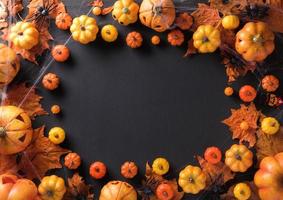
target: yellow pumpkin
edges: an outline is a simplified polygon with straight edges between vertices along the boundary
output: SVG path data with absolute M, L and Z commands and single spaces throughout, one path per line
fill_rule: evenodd
M 121 25 L 125 25 L 125 26 L 136 22 L 138 18 L 139 5 L 133 0 L 117 0 L 114 4 L 113 10 L 112 13 L 113 18 L 118 21 Z
M 42 200 L 62 200 L 63 197 L 66 191 L 66 187 L 65 184 L 64 179 L 55 175 L 50 175 L 52 176 L 47 176 L 43 178 L 39 186 L 38 187 L 38 191 Z
M 193 35 L 193 43 L 195 48 L 197 48 L 200 53 L 209 53 L 213 52 L 218 48 L 221 43 L 221 39 L 220 32 L 219 30 L 210 25 L 203 25 L 199 26 L 195 33 Z
M 225 156 L 225 164 L 234 172 L 243 172 L 247 171 L 248 168 L 252 166 L 253 162 L 253 153 L 244 145 L 243 145 L 233 144 L 230 149 L 226 151 Z
M 269 28 L 267 24 L 263 22 L 248 22 L 236 35 L 236 40 L 235 47 L 237 52 L 242 55 L 245 60 L 250 61 L 254 61 L 258 62 L 263 61 L 266 57 L 272 53 L 275 48 L 274 41 L 275 37 L 273 33 Z
M 0 109 L 0 154 L 3 154 L 8 155 L 17 153 L 23 151 L 30 143 L 32 139 L 33 131 L 31 125 L 31 121 L 28 115 L 20 108 L 13 106 L 1 106 Z
M 99 200 L 137 200 L 137 194 L 134 188 L 129 184 L 125 182 L 119 181 L 111 181 L 105 185 L 102 189 L 100 195 Z
M 101 35 L 104 41 L 105 40 L 107 42 L 113 42 L 117 39 L 118 35 L 118 31 L 116 27 L 110 24 L 109 25 L 105 25 L 101 30 Z
M 5 45 L 0 43 L 0 88 L 2 88 L 4 86 L 9 84 L 14 78 L 17 74 L 20 68 L 20 61 L 13 49 L 12 49 Z
M 235 15 L 230 15 L 223 17 L 223 18 L 221 22 L 224 29 L 232 30 L 237 28 L 239 26 L 240 22 L 239 18 Z
M 83 44 L 86 44 L 91 42 L 95 40 L 99 29 L 96 23 L 96 20 L 93 18 L 86 15 L 81 15 L 80 17 L 76 17 L 73 21 L 72 26 L 71 24 L 70 30 L 72 34 L 73 39 Z
M 195 166 L 188 165 L 187 167 L 180 172 L 178 182 L 180 186 L 183 190 L 185 193 L 189 193 L 196 194 L 198 193 L 205 188 L 206 184 L 206 176 L 199 167 Z
M 266 134 L 271 135 L 275 134 L 279 131 L 280 127 L 280 125 L 277 119 L 273 117 L 266 117 L 262 120 L 261 125 L 261 130 Z
M 29 22 L 23 22 L 21 21 L 12 26 L 9 36 L 9 40 L 17 47 L 21 49 L 24 49 L 29 50 L 39 43 L 39 33 L 34 24 Z
M 140 20 L 142 24 L 158 32 L 163 32 L 167 30 L 174 22 L 176 15 L 175 6 L 172 0 L 143 0 L 140 6 L 139 15 Z

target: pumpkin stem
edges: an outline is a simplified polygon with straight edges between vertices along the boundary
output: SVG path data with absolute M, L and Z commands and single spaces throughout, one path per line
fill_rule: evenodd
M 130 10 L 126 7 L 122 9 L 122 13 L 127 14 L 128 14 Z
M 259 43 L 263 43 L 264 42 L 263 37 L 259 34 L 258 34 L 254 36 L 252 40 L 254 41 L 252 42 Z
M 0 138 L 2 138 L 6 136 L 6 131 L 4 127 L 0 127 Z
M 240 161 L 242 160 L 242 157 L 237 153 L 236 155 L 235 153 L 235 158 Z
M 155 6 L 154 9 L 153 9 L 155 14 L 160 15 L 162 14 L 162 6 Z
M 49 197 L 53 197 L 54 194 L 53 191 L 49 191 L 51 190 L 47 191 L 47 196 Z
M 204 43 L 209 42 L 209 39 L 207 37 L 203 37 L 202 42 Z

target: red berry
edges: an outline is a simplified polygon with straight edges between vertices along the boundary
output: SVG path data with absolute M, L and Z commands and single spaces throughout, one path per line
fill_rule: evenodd
M 89 172 L 92 178 L 93 177 L 95 179 L 101 179 L 106 175 L 107 169 L 105 164 L 101 162 L 97 162 L 99 161 L 92 163 L 90 167 Z
M 171 185 L 167 183 L 162 183 L 157 187 L 156 191 L 156 195 L 159 200 L 171 200 L 174 196 L 174 191 Z
M 205 160 L 212 164 L 216 164 L 221 161 L 222 155 L 222 154 L 219 148 L 215 147 L 208 147 L 205 152 L 204 155 Z

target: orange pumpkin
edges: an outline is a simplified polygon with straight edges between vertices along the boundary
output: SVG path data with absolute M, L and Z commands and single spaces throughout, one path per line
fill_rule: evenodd
M 267 91 L 268 92 L 274 92 L 278 89 L 279 85 L 279 79 L 273 75 L 266 75 L 262 80 L 261 84 L 263 89 Z
M 33 182 L 27 179 L 19 179 L 17 176 L 9 174 L 4 174 L 0 176 L 0 191 L 1 197 L 0 195 L 0 200 L 33 200 L 37 199 L 37 188 Z
M 100 200 L 137 200 L 137 194 L 134 188 L 129 184 L 125 182 L 119 181 L 112 181 L 108 183 L 102 188 L 101 193 L 99 199 Z
M 129 179 L 133 178 L 137 175 L 138 171 L 138 169 L 137 165 L 133 162 L 125 162 L 121 167 L 121 172 L 122 176 Z
M 142 24 L 148 27 L 153 29 L 158 32 L 163 32 L 169 28 L 173 23 L 175 19 L 176 14 L 175 13 L 175 6 L 172 0 L 143 0 L 140 6 L 139 15 L 140 20 Z
M 45 75 L 42 80 L 42 83 L 45 89 L 49 90 L 53 90 L 57 89 L 60 83 L 60 79 L 59 78 L 56 74 L 52 73 L 49 73 Z
M 171 30 L 173 31 L 169 32 L 168 37 L 167 39 L 169 43 L 173 46 L 178 46 L 182 45 L 182 44 L 184 41 L 184 35 L 180 30 L 176 29 L 177 30 Z
M 1 112 L 0 119 L 0 154 L 3 154 L 8 155 L 17 153 L 23 151 L 30 143 L 32 138 L 33 132 L 31 121 L 29 117 L 25 112 L 25 111 L 20 108 L 13 106 L 1 106 L 0 109 L 0 114 Z
M 254 87 L 253 87 L 249 85 L 244 85 L 244 86 L 240 88 L 239 92 L 239 96 L 242 101 L 247 102 L 251 102 L 256 98 L 257 94 L 257 92 Z
M 62 30 L 66 30 L 69 29 L 72 23 L 72 18 L 68 13 L 64 12 L 56 16 L 55 23 L 58 28 Z
M 51 53 L 55 61 L 60 62 L 64 62 L 69 58 L 70 54 L 70 52 L 68 48 L 64 45 L 56 45 L 52 50 L 52 52 Z
M 258 62 L 263 61 L 266 57 L 272 53 L 275 47 L 274 42 L 274 37 L 275 39 L 273 32 L 269 29 L 267 24 L 263 22 L 249 22 L 237 33 L 236 37 L 236 41 L 235 45 L 237 52 L 241 54 L 245 60 L 250 61 L 254 61 Z
M 132 48 L 137 48 L 141 46 L 143 41 L 142 35 L 138 32 L 134 31 L 135 32 L 131 32 L 127 35 L 126 40 L 127 45 Z
M 77 169 L 81 164 L 81 157 L 76 153 L 70 153 L 66 155 L 64 159 L 64 165 L 69 169 Z
M 264 158 L 260 163 L 260 165 L 259 169 L 256 173 L 254 178 L 254 182 L 255 184 L 258 188 L 258 192 L 261 199 L 262 200 L 283 200 L 283 152 L 279 153 L 274 156 L 269 156 Z
M 17 74 L 20 68 L 20 61 L 13 49 L 5 45 L 0 43 L 0 86 L 1 88 L 4 86 L 8 85 L 14 78 Z

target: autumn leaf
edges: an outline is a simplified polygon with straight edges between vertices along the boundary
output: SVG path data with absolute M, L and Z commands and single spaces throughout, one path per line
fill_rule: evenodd
M 197 53 L 197 49 L 195 48 L 193 43 L 193 39 L 191 38 L 188 42 L 188 48 L 184 56 L 185 57 L 190 56 Z
M 257 124 L 259 120 L 262 116 L 261 112 L 257 110 L 253 102 L 251 104 L 247 106 L 243 104 L 241 104 L 239 109 L 231 109 L 231 116 L 223 121 L 223 123 L 227 125 L 232 133 L 233 137 L 233 139 L 239 139 L 241 143 L 245 141 L 248 142 L 250 147 L 254 146 L 256 142 L 256 132 L 258 128 Z M 248 127 L 247 129 L 242 128 L 243 123 L 244 123 L 249 126 Z
M 16 159 L 16 155 L 0 155 L 0 175 L 8 172 L 15 173 L 18 171 L 17 168 Z
M 103 7 L 104 3 L 102 0 L 95 0 L 91 2 L 90 5 L 94 7 Z
M 280 9 L 280 7 L 277 7 L 271 6 L 268 11 L 268 15 L 267 16 L 263 21 L 265 21 L 268 25 L 271 30 L 275 32 L 283 33 L 283 7 L 282 5 Z M 283 5 L 283 3 L 281 4 Z
M 15 16 L 16 14 L 22 10 L 23 10 L 22 0 L 13 0 L 15 1 L 7 0 L 0 0 L 0 30 L 4 28 L 8 27 L 9 23 L 7 20 L 9 15 Z
M 108 7 L 104 8 L 103 8 L 101 13 L 102 15 L 106 15 L 112 12 L 113 8 L 113 6 Z
M 197 159 L 202 169 L 202 170 L 206 175 L 206 189 L 207 189 L 214 185 L 222 186 L 223 185 L 228 181 L 234 178 L 235 174 L 231 171 L 229 167 L 224 164 L 224 163 L 220 161 L 220 162 L 216 164 L 212 164 L 208 162 L 200 156 L 196 156 Z
M 240 14 L 241 11 L 248 5 L 248 1 L 246 0 L 230 0 L 224 3 L 224 1 L 222 0 L 210 0 L 210 7 L 211 7 L 218 10 L 224 15 L 234 14 L 236 15 Z
M 184 193 L 178 191 L 178 185 L 176 180 L 175 179 L 171 180 L 167 180 L 165 179 L 161 176 L 153 172 L 153 171 L 149 164 L 147 162 L 146 167 L 146 171 L 145 176 L 146 180 L 143 183 L 143 187 L 138 191 L 141 196 L 142 196 L 142 200 L 158 200 L 155 194 L 155 192 L 158 186 L 163 183 L 166 183 L 171 185 L 173 189 L 175 194 L 172 200 L 179 200 L 183 198 Z
M 257 136 L 258 138 L 255 147 L 256 147 L 257 157 L 260 162 L 264 157 L 269 156 L 273 156 L 278 153 L 283 152 L 283 130 L 282 126 L 277 134 L 271 135 L 264 134 L 260 128 L 257 132 Z
M 176 18 L 175 22 L 176 26 L 180 28 L 182 30 L 189 30 L 193 24 L 193 17 L 187 13 L 182 13 Z
M 218 10 L 207 5 L 202 3 L 198 3 L 198 8 L 191 14 L 194 19 L 194 24 L 193 22 L 192 30 L 196 30 L 198 26 L 202 25 L 206 25 L 208 24 L 213 26 L 217 26 L 221 20 Z
M 68 184 L 67 191 L 64 196 L 63 199 L 64 200 L 75 200 L 79 199 L 92 200 L 94 199 L 94 195 L 91 190 L 92 188 L 92 186 L 88 185 L 86 185 L 82 177 L 77 173 L 76 173 L 71 177 L 73 178 L 68 178 Z
M 20 170 L 26 177 L 30 179 L 41 178 L 44 176 L 47 171 L 51 169 L 62 168 L 60 161 L 60 157 L 70 151 L 62 148 L 58 145 L 53 144 L 48 138 L 44 136 L 44 126 L 34 130 L 32 142 L 28 147 L 22 154 L 18 165 Z
M 24 110 L 26 111 L 29 116 L 33 119 L 37 116 L 48 114 L 42 107 L 40 103 L 42 97 L 37 94 L 36 93 L 35 88 L 27 87 L 25 83 L 21 83 L 23 84 L 16 85 L 11 87 L 7 92 L 6 97 L 3 101 L 3 105 L 10 105 L 19 106 Z
M 244 182 L 250 187 L 251 191 L 251 197 L 250 195 L 249 200 L 260 200 L 260 199 L 258 195 L 258 190 L 254 183 L 255 182 Z M 233 192 L 235 185 L 234 185 L 230 187 L 226 194 L 221 195 L 221 200 L 239 200 L 234 196 Z

